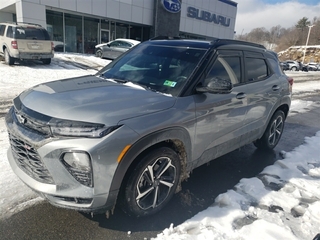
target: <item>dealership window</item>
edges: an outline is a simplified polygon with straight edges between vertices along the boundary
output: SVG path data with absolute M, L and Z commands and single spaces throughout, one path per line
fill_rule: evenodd
M 136 40 L 141 41 L 142 39 L 141 40 L 142 36 L 142 30 L 143 28 L 139 26 L 130 26 L 130 38 Z
M 143 31 L 142 36 L 143 34 L 142 39 L 142 41 L 149 40 L 150 38 L 150 29 L 152 28 L 148 27 L 143 27 Z
M 84 46 L 84 53 L 93 54 L 94 54 L 95 46 L 96 45 L 98 44 L 98 35 L 99 19 L 87 18 L 86 16 L 84 19 L 84 42 L 83 40 Z
M 109 21 L 105 19 L 106 20 L 101 20 L 101 24 L 100 37 L 100 42 L 98 43 L 105 43 L 109 42 L 110 37 L 109 35 L 110 25 L 110 21 Z
M 65 13 L 65 43 L 68 48 L 70 52 L 74 52 L 81 53 L 83 52 L 83 48 L 82 29 L 82 17 L 80 16 Z
M 96 44 L 108 42 L 117 38 L 128 38 L 142 41 L 150 39 L 150 26 L 137 26 L 124 23 L 116 22 L 105 19 L 101 19 L 86 17 L 78 15 L 67 13 L 58 12 L 50 10 L 46 10 L 47 29 L 51 38 L 55 45 L 55 52 L 72 52 L 94 54 L 95 46 Z
M 60 52 L 64 51 L 63 46 L 64 41 L 63 32 L 63 13 L 47 10 L 46 12 L 47 30 L 51 39 L 53 42 L 55 47 L 55 51 L 59 51 Z
M 116 26 L 116 38 L 129 38 L 129 25 L 127 24 L 121 23 L 117 23 Z
M 116 26 L 115 28 L 116 24 L 115 22 L 111 22 L 110 25 L 110 40 L 115 40 L 116 38 Z

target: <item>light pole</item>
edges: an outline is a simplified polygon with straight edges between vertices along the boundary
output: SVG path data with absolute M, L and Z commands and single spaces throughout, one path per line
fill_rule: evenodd
M 314 25 L 309 25 L 308 28 L 309 28 L 307 38 L 306 44 L 304 52 L 304 54 L 302 62 L 304 65 L 305 56 L 308 43 L 311 29 Z

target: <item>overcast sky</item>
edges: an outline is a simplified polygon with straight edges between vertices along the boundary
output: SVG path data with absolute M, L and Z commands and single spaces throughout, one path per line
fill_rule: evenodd
M 235 0 L 238 4 L 238 11 L 237 13 L 235 30 L 238 35 L 244 34 L 249 32 L 253 29 L 263 27 L 269 30 L 274 26 L 280 25 L 283 27 L 288 28 L 294 26 L 301 18 L 306 17 L 311 20 L 315 17 L 320 18 L 320 0 L 270 0 Z

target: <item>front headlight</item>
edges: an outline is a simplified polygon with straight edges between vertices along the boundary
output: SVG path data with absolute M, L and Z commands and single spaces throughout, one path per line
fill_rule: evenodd
M 108 127 L 103 124 L 74 121 L 66 120 L 52 119 L 49 123 L 52 135 L 57 136 L 57 135 L 61 136 L 82 137 L 99 138 L 105 136 L 116 129 L 120 127 L 121 126 L 116 126 Z

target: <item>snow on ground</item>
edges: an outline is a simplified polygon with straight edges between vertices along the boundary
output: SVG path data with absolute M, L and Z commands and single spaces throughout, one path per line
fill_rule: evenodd
M 263 239 L 269 240 L 274 239 L 312 239 L 320 230 L 320 131 L 315 136 L 306 138 L 304 144 L 289 152 L 282 152 L 283 159 L 279 160 L 273 165 L 267 167 L 256 177 L 248 179 L 243 179 L 232 189 L 218 196 L 212 206 L 178 226 L 170 226 L 157 236 L 157 240 L 169 240 L 223 239 Z M 10 100 L 25 89 L 37 84 L 58 79 L 93 74 L 109 61 L 79 54 L 56 54 L 51 65 L 31 64 L 21 63 L 14 66 L 8 66 L 0 61 L 0 100 Z M 11 215 L 43 200 L 34 193 L 20 181 L 12 171 L 6 157 L 6 152 L 9 144 L 3 116 L 0 120 L 0 219 Z M 320 90 L 320 81 L 294 83 L 294 94 L 307 93 L 313 93 Z M 307 111 L 316 105 L 312 101 L 293 100 L 290 114 Z M 299 74 L 291 72 L 292 76 Z M 87 69 L 85 65 L 91 66 Z
M 111 61 L 107 60 L 101 59 L 91 55 L 69 54 L 56 53 L 54 59 L 52 60 L 52 64 L 48 65 L 37 64 L 28 62 L 20 62 L 13 66 L 6 66 L 3 61 L 0 64 L 0 87 L 1 91 L 0 100 L 11 98 L 11 99 L 24 90 L 38 84 L 59 79 L 75 77 L 97 73 L 96 69 L 100 69 Z M 82 63 L 81 65 L 76 63 L 78 62 Z M 82 66 L 85 65 L 89 65 L 89 67 Z

